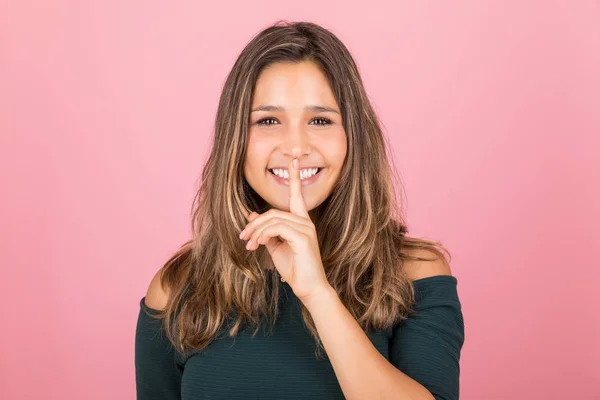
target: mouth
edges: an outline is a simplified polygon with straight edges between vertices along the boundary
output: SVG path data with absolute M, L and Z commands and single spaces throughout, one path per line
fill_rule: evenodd
M 312 168 L 300 169 L 302 186 L 307 186 L 312 184 L 316 182 L 322 174 L 324 167 L 316 167 Z M 268 169 L 270 175 L 274 178 L 276 182 L 280 184 L 289 186 L 289 177 L 287 169 Z

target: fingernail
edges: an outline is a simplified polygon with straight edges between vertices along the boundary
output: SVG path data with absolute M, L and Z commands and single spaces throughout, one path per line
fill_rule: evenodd
M 243 238 L 246 232 L 245 228 L 240 234 L 239 237 L 241 239 Z
M 251 240 L 247 242 L 246 249 L 250 249 L 253 244 L 253 241 Z
M 293 162 L 293 166 L 296 170 L 297 169 L 299 168 L 298 163 L 299 163 L 298 159 L 294 159 Z

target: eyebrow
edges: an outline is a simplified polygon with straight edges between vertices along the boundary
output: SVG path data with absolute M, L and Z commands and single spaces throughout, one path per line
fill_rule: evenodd
M 340 114 L 337 110 L 329 107 L 314 105 L 310 105 L 305 107 L 305 111 L 318 112 L 330 112 Z M 285 108 L 280 106 L 262 105 L 252 110 L 251 112 L 263 111 L 270 112 L 281 112 L 285 111 Z

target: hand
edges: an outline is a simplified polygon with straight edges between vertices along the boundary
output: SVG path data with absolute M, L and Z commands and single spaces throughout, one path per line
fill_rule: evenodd
M 290 212 L 272 209 L 260 215 L 253 211 L 248 217 L 249 222 L 240 235 L 241 239 L 249 238 L 246 248 L 251 251 L 256 249 L 260 245 L 265 245 L 281 277 L 289 284 L 296 295 L 303 303 L 307 303 L 324 289 L 330 288 L 322 263 L 315 227 L 310 218 L 302 194 L 302 188 L 297 159 L 292 159 L 288 165 L 289 183 L 289 196 Z

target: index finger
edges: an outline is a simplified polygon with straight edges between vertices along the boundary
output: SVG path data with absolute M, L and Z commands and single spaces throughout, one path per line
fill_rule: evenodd
M 289 199 L 290 203 L 290 212 L 297 215 L 307 217 L 308 213 L 304 200 L 302 196 L 302 185 L 300 175 L 300 170 L 296 166 L 300 165 L 297 159 L 292 159 L 289 164 L 288 169 L 289 175 L 290 197 Z

